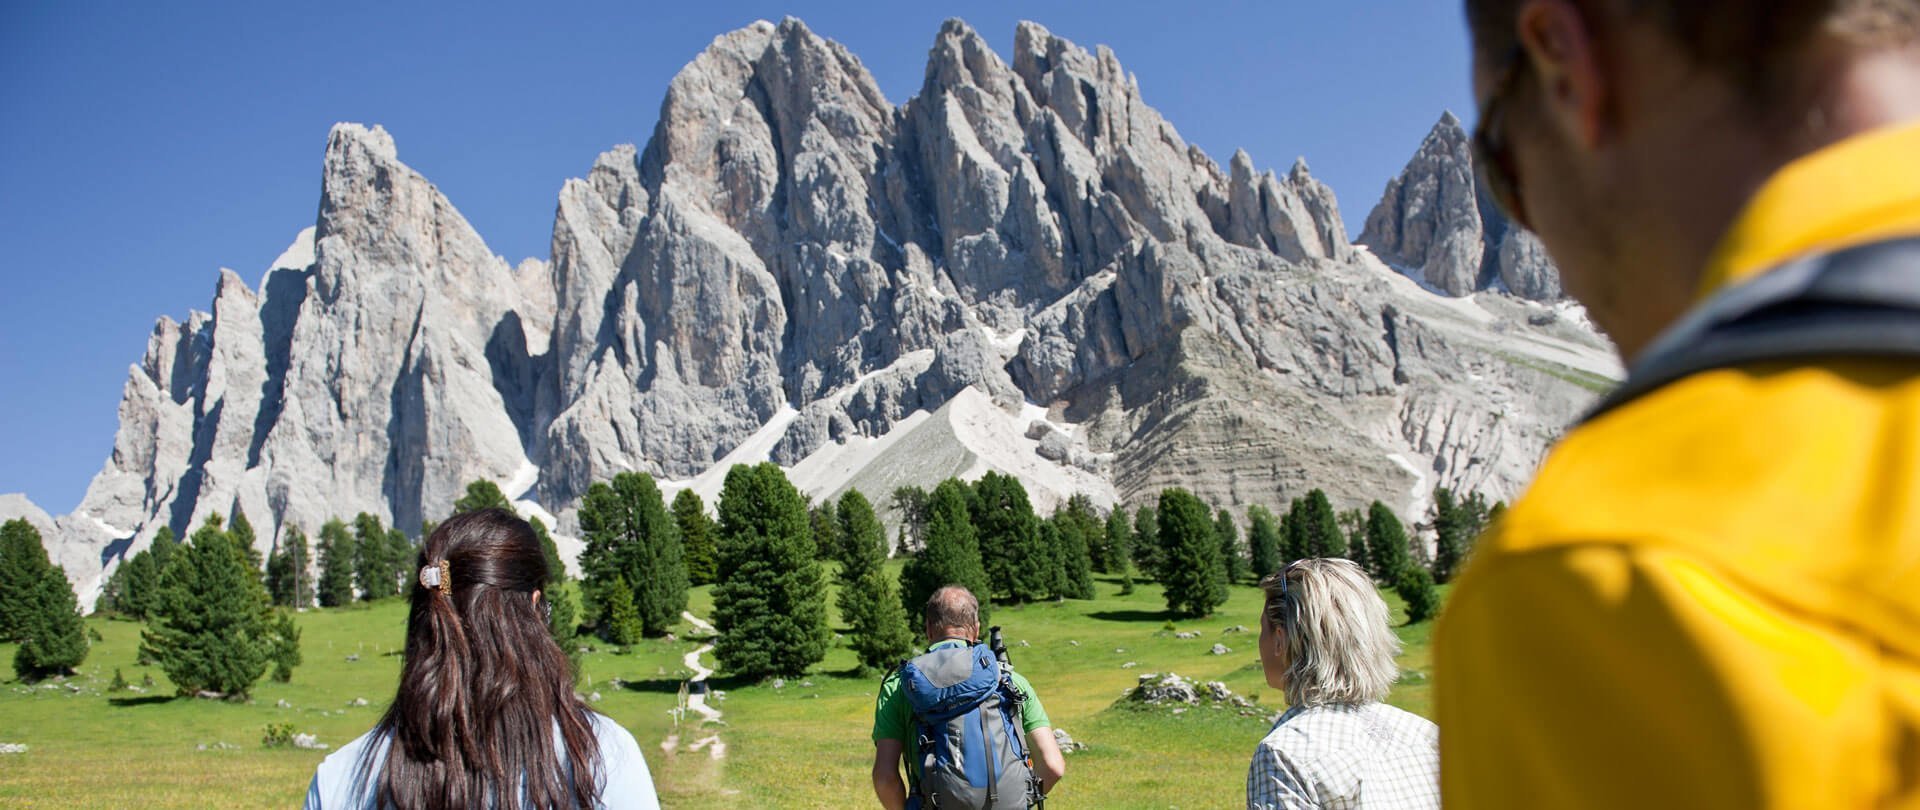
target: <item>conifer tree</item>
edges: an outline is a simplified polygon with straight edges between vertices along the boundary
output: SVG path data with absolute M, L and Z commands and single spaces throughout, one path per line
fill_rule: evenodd
M 399 585 L 391 558 L 393 549 L 387 530 L 379 517 L 362 511 L 353 521 L 354 543 L 354 579 L 363 600 L 371 601 L 396 595 Z
M 1065 598 L 1090 599 L 1094 597 L 1092 574 L 1092 548 L 1103 544 L 1105 528 L 1095 513 L 1091 499 L 1083 494 L 1074 494 L 1052 517 L 1059 534 L 1055 542 L 1056 555 L 1060 561 L 1059 595 Z
M 1015 604 L 1043 599 L 1055 591 L 1059 560 L 1042 541 L 1039 520 L 1032 508 L 1023 485 L 1016 478 L 989 471 L 974 484 L 970 501 L 972 522 L 993 594 Z
M 969 512 L 967 486 L 953 478 L 940 482 L 927 498 L 923 548 L 918 555 L 908 561 L 900 576 L 902 605 L 911 623 L 919 625 L 927 601 L 937 589 L 950 584 L 963 585 L 977 597 L 990 594 L 988 579 Z M 988 623 L 989 603 L 986 598 L 980 598 L 980 620 L 983 626 Z
M 1312 556 L 1312 544 L 1309 534 L 1310 519 L 1306 500 L 1302 498 L 1293 498 L 1290 504 L 1289 510 L 1280 518 L 1280 528 L 1283 541 L 1281 560 L 1282 566 Z
M 929 492 L 921 487 L 908 485 L 896 488 L 890 497 L 890 502 L 900 522 L 895 547 L 896 553 L 904 557 L 916 552 L 924 547 L 928 512 Z
M 672 510 L 682 537 L 685 561 L 690 583 L 694 585 L 712 584 L 717 578 L 716 528 L 707 514 L 705 505 L 698 493 L 689 488 L 680 491 L 674 498 Z
M 1347 539 L 1347 558 L 1354 562 L 1363 571 L 1370 570 L 1369 551 L 1366 541 L 1366 513 L 1356 509 L 1339 512 L 1339 522 Z
M 1370 505 L 1366 527 L 1366 542 L 1369 552 L 1370 572 L 1375 579 L 1385 583 L 1397 583 L 1403 570 L 1411 565 L 1408 553 L 1408 540 L 1403 525 L 1387 506 L 1376 500 Z
M 470 482 L 466 487 L 464 494 L 454 503 L 453 514 L 457 515 L 489 508 L 499 508 L 514 512 L 512 504 L 496 484 L 489 480 L 481 479 Z
M 835 504 L 831 499 L 825 499 L 809 509 L 810 528 L 816 547 L 815 558 L 822 561 L 835 559 L 839 553 L 838 525 Z
M 679 530 L 650 474 L 623 471 L 609 482 L 590 485 L 578 514 L 587 545 L 582 555 L 582 568 L 598 601 L 599 589 L 618 576 L 631 588 L 631 599 L 647 635 L 660 636 L 677 620 L 687 604 L 688 580 Z M 613 617 L 604 605 L 598 618 L 608 624 Z
M 1158 511 L 1158 537 L 1164 552 L 1159 579 L 1163 586 L 1168 608 L 1176 613 L 1193 617 L 1207 616 L 1227 599 L 1227 589 L 1220 576 L 1219 543 L 1214 523 L 1204 502 L 1184 489 L 1170 488 L 1161 492 Z
M 1459 563 L 1467 556 L 1467 533 L 1472 519 L 1467 510 L 1453 500 L 1453 490 L 1446 488 L 1435 488 L 1431 515 L 1434 528 L 1434 582 L 1450 582 Z
M 160 572 L 178 544 L 170 527 L 162 526 L 156 533 L 149 546 L 124 561 L 116 570 L 115 577 L 124 575 L 111 600 L 100 607 L 136 619 L 145 620 L 160 586 Z
M 284 643 L 271 626 L 269 601 L 260 580 L 248 571 L 244 558 L 217 520 L 211 519 L 193 535 L 190 545 L 176 551 L 163 573 L 158 605 L 142 637 L 141 652 L 159 664 L 183 695 L 204 694 L 243 698 L 271 664 Z
M 45 571 L 50 565 L 38 531 L 24 519 L 14 519 L 0 525 L 0 641 L 16 642 L 23 638 L 39 608 L 36 601 Z
M 86 658 L 88 643 L 73 591 L 63 571 L 49 562 L 38 530 L 25 520 L 15 519 L 0 525 L 0 609 L 4 609 L 6 640 L 19 642 L 12 664 L 18 678 L 29 681 L 69 673 Z
M 228 529 L 229 536 L 248 564 L 250 570 L 257 577 L 262 576 L 263 562 L 256 545 L 257 535 L 252 525 L 241 508 L 236 505 Z
M 1042 544 L 1051 546 L 1059 562 L 1054 596 L 1065 599 L 1091 599 L 1095 596 L 1088 550 L 1090 530 L 1102 533 L 1103 527 L 1091 517 L 1090 509 L 1083 517 L 1078 516 L 1070 503 L 1069 507 L 1060 511 L 1043 526 Z
M 1246 578 L 1249 563 L 1248 558 L 1239 541 L 1239 534 L 1229 510 L 1222 508 L 1217 511 L 1215 522 L 1215 530 L 1220 544 L 1221 572 L 1224 582 L 1231 584 L 1239 582 Z
M 714 624 L 719 632 L 714 652 L 724 670 L 749 677 L 772 675 L 797 676 L 825 656 L 831 636 L 827 619 L 826 584 L 817 559 L 805 500 L 776 464 L 765 462 L 753 466 L 737 465 L 728 472 L 718 506 L 720 582 L 714 587 Z
M 1425 568 L 1414 565 L 1407 565 L 1400 571 L 1396 584 L 1396 591 L 1406 603 L 1409 623 L 1417 623 L 1432 618 L 1438 614 L 1440 604 L 1438 594 L 1432 576 Z
M 1103 543 L 1105 547 L 1104 560 L 1107 566 L 1101 573 L 1128 573 L 1131 565 L 1131 553 L 1133 530 L 1129 516 L 1125 509 L 1117 505 L 1107 517 Z
M 641 640 L 644 634 L 644 628 L 632 591 L 623 575 L 615 573 L 610 582 L 603 585 L 598 596 L 598 601 L 605 612 L 604 624 L 607 641 L 620 645 L 631 645 Z
M 337 607 L 349 604 L 354 596 L 356 545 L 353 536 L 344 523 L 337 519 L 332 519 L 323 524 L 319 537 L 321 571 L 315 592 L 319 604 L 324 607 Z
M 267 586 L 274 605 L 305 609 L 313 603 L 313 585 L 310 581 L 309 566 L 310 555 L 307 538 L 297 526 L 287 525 L 278 546 L 269 560 L 267 571 Z
M 1152 504 L 1142 506 L 1136 511 L 1134 523 L 1134 537 L 1131 546 L 1131 558 L 1135 568 L 1149 577 L 1158 577 L 1162 555 L 1158 532 L 1158 509 Z
M 289 612 L 276 610 L 270 613 L 271 617 L 267 624 L 269 657 L 273 665 L 272 678 L 275 682 L 286 683 L 291 680 L 293 669 L 303 662 L 299 644 L 300 631 Z
M 1314 489 L 1307 495 L 1305 507 L 1308 556 L 1320 558 L 1341 557 L 1346 554 L 1346 538 L 1339 526 L 1337 516 L 1326 494 L 1321 489 Z
M 849 490 L 838 503 L 836 513 L 842 583 L 838 603 L 843 621 L 850 627 L 850 644 L 865 670 L 879 670 L 897 663 L 909 656 L 913 642 L 913 636 L 893 582 L 885 574 L 883 567 L 886 557 L 886 533 L 868 500 L 858 490 Z
M 388 530 L 385 560 L 387 567 L 387 577 L 395 583 L 395 594 L 406 595 L 409 584 L 417 574 L 420 563 L 416 560 L 418 548 L 404 532 L 396 527 Z
M 1264 506 L 1255 505 L 1248 509 L 1249 540 L 1250 552 L 1253 569 L 1252 574 L 1256 579 L 1263 578 L 1280 570 L 1280 557 L 1283 543 L 1277 518 Z

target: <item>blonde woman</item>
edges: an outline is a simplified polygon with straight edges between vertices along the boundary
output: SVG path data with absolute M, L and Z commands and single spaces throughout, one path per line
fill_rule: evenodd
M 1391 628 L 1387 608 L 1367 576 L 1353 562 L 1343 559 L 1305 559 L 1293 563 L 1260 583 L 1266 594 L 1261 623 L 1260 656 L 1268 685 L 1284 692 L 1289 708 L 1255 750 L 1247 781 L 1248 810 L 1290 808 L 1364 809 L 1439 808 L 1437 729 L 1430 721 L 1382 703 L 1398 673 L 1395 658 L 1401 647 Z

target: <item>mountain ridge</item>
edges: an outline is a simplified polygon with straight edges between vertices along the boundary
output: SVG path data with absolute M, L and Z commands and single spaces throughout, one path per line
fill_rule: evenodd
M 858 452 L 892 440 L 961 466 L 960 475 L 1017 467 L 1043 505 L 1085 489 L 1110 504 L 1178 483 L 1224 504 L 1274 504 L 1319 485 L 1347 505 L 1380 496 L 1411 512 L 1431 482 L 1510 494 L 1592 392 L 1504 355 L 1606 375 L 1606 347 L 1571 309 L 1494 298 L 1434 299 L 1346 240 L 1335 195 L 1299 159 L 1285 175 L 1258 171 L 1242 151 L 1221 168 L 1153 111 L 1109 49 L 1088 52 L 1030 22 L 1018 26 L 1011 63 L 957 19 L 937 33 L 920 94 L 892 107 L 853 54 L 790 18 L 722 34 L 673 80 L 647 145 L 612 147 L 558 193 L 550 258 L 511 265 L 493 254 L 444 194 L 403 163 L 384 128 L 342 123 L 328 135 L 319 215 L 254 289 L 223 271 L 210 312 L 160 321 L 123 394 L 114 451 L 75 512 L 56 521 L 57 558 L 88 596 L 114 562 L 158 531 L 244 508 L 268 546 L 283 528 L 369 511 L 405 529 L 445 511 L 466 481 L 486 477 L 572 528 L 571 509 L 587 484 L 633 468 L 697 489 L 742 448 L 807 474 L 809 495 L 826 496 L 856 481 L 921 482 L 910 455 Z

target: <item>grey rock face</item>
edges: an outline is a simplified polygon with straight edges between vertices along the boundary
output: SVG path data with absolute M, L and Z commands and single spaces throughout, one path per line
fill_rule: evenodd
M 1418 289 L 1348 242 L 1335 196 L 1300 160 L 1281 176 L 1236 153 L 1224 168 L 1180 138 L 1107 48 L 1088 51 L 1024 22 L 1008 62 L 957 19 L 937 32 L 919 93 L 895 107 L 852 53 L 790 18 L 721 35 L 673 80 L 648 144 L 613 147 L 559 192 L 549 260 L 501 260 L 432 184 L 403 164 L 385 130 L 342 123 L 328 137 L 319 216 L 256 290 L 223 272 L 209 313 L 159 322 L 123 393 L 114 451 L 76 512 L 54 522 L 70 577 L 92 584 L 165 525 L 181 533 L 210 515 L 244 508 L 268 548 L 282 529 L 370 511 L 404 530 L 444 514 L 467 481 L 488 478 L 556 513 L 564 532 L 587 485 L 631 468 L 697 488 L 723 459 L 769 459 L 796 468 L 843 443 L 900 440 L 861 457 L 885 470 L 834 472 L 813 496 L 856 484 L 888 487 L 997 468 L 1021 475 L 1051 503 L 1089 489 L 1103 505 L 1182 485 L 1222 505 L 1278 505 L 1318 485 L 1344 506 L 1381 499 L 1417 512 L 1420 492 L 1442 482 L 1511 497 L 1549 440 L 1592 393 L 1542 369 L 1605 353 L 1573 320 L 1533 335 L 1539 310 L 1461 308 Z M 1535 242 L 1509 236 L 1491 264 L 1457 125 L 1436 134 L 1367 225 L 1377 252 L 1449 292 L 1471 292 L 1498 278 L 1517 293 L 1548 297 L 1558 287 Z M 1509 354 L 1552 350 L 1551 359 L 1517 366 Z
M 1515 226 L 1500 213 L 1478 181 L 1468 134 L 1450 111 L 1441 117 L 1399 176 L 1391 180 L 1381 200 L 1370 213 L 1358 243 L 1368 246 L 1379 258 L 1445 295 L 1464 296 L 1499 284 L 1510 293 L 1529 300 L 1552 301 L 1564 297 L 1556 270 L 1537 239 Z

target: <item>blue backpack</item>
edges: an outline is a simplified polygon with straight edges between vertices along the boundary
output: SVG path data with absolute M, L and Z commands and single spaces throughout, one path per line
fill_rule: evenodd
M 997 810 L 1032 807 L 1039 790 L 1024 746 L 1019 714 L 1024 698 L 987 644 L 938 648 L 903 664 L 899 669 L 900 684 L 911 706 L 917 738 L 920 767 L 912 788 L 909 807 L 945 810 Z

